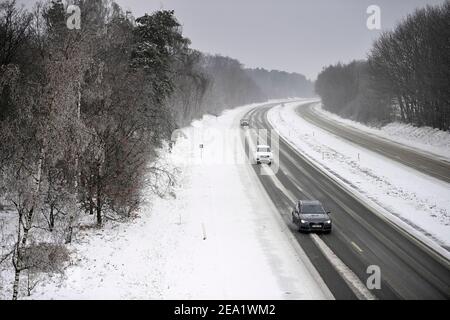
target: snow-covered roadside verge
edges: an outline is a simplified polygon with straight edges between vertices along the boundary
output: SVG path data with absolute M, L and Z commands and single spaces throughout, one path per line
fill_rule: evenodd
M 397 122 L 391 123 L 379 128 L 370 127 L 358 122 L 342 118 L 339 116 L 323 109 L 321 102 L 313 105 L 312 110 L 322 117 L 324 117 L 350 127 L 381 138 L 401 144 L 416 151 L 422 152 L 450 162 L 450 132 L 440 130 L 429 127 L 417 127 L 407 124 Z
M 103 229 L 93 229 L 81 231 L 71 247 L 71 263 L 63 275 L 55 275 L 39 283 L 32 293 L 31 299 L 321 299 L 330 298 L 327 292 L 311 274 L 289 239 L 285 227 L 277 221 L 278 213 L 266 196 L 254 184 L 260 182 L 249 173 L 249 165 L 230 163 L 213 164 L 205 162 L 208 157 L 223 152 L 223 148 L 234 150 L 236 141 L 242 146 L 240 140 L 230 140 L 224 144 L 210 136 L 204 142 L 204 148 L 201 153 L 194 135 L 210 128 L 239 131 L 238 122 L 239 117 L 257 105 L 253 105 L 227 111 L 220 117 L 207 116 L 181 131 L 186 138 L 180 138 L 166 160 L 173 165 L 179 165 L 181 172 L 175 198 L 160 199 L 148 193 L 148 199 L 141 209 L 137 218 L 128 223 L 110 223 Z
M 279 106 L 269 111 L 268 119 L 274 128 L 301 153 L 323 169 L 326 173 L 342 182 L 354 192 L 383 209 L 382 212 L 390 219 L 416 235 L 448 258 L 450 245 L 450 188 L 449 184 L 418 174 L 413 170 L 368 150 L 357 147 L 309 123 L 297 115 L 295 110 L 299 103 L 289 103 L 284 108 Z

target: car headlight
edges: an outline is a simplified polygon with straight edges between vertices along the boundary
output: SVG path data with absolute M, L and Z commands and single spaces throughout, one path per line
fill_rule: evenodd
M 331 224 L 331 220 L 327 220 L 326 222 L 325 220 L 325 224 Z
M 301 223 L 304 224 L 307 222 L 304 220 L 300 220 Z

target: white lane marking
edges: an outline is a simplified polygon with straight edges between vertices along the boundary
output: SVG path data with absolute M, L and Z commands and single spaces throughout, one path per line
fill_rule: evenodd
M 311 237 L 330 263 L 334 266 L 337 271 L 355 294 L 360 300 L 375 300 L 377 299 L 361 281 L 356 274 L 341 261 L 325 243 L 317 234 L 310 234 Z
M 356 249 L 357 250 L 361 253 L 364 251 L 354 242 L 352 240 L 351 243 Z
M 300 154 L 300 150 L 285 136 L 280 135 L 280 138 L 284 140 L 289 147 L 313 167 L 333 181 L 349 195 L 374 214 L 379 218 L 390 225 L 403 235 L 415 243 L 420 247 L 429 253 L 445 265 L 449 265 L 450 253 L 444 248 L 436 242 L 416 230 L 414 227 L 400 219 L 389 211 L 376 202 L 370 199 L 367 195 L 363 195 L 358 189 L 349 185 L 338 176 L 322 165 L 316 162 L 306 154 Z M 376 232 L 377 237 L 385 237 L 373 228 L 358 215 L 352 215 L 353 217 L 364 224 L 368 228 L 370 228 L 372 232 Z M 273 128 L 275 128 L 269 119 L 267 119 L 268 124 Z M 341 201 L 338 205 L 342 205 Z M 351 209 L 350 212 L 354 213 Z
M 284 233 L 287 237 L 294 249 L 297 253 L 312 276 L 318 284 L 325 296 L 329 300 L 335 300 L 335 298 L 323 279 L 311 261 L 306 253 L 303 249 L 298 241 L 290 230 L 286 222 L 279 213 L 279 209 L 276 208 L 264 187 L 260 184 L 260 189 L 261 187 L 262 192 L 266 193 L 269 200 L 274 206 L 275 216 L 279 223 Z M 275 181 L 273 181 L 276 187 L 284 194 L 285 191 L 289 193 L 285 193 L 291 201 L 292 196 L 284 187 L 281 183 L 276 176 L 268 176 Z M 256 178 L 259 183 L 261 183 L 260 179 Z M 252 170 L 253 174 L 255 172 Z
M 338 257 L 334 253 L 317 234 L 311 233 L 310 236 L 327 259 L 334 267 L 358 298 L 362 300 L 375 300 L 377 299 L 369 290 L 352 270 Z M 285 193 L 286 196 L 294 203 L 297 201 L 290 191 L 287 190 L 276 177 L 272 177 L 274 182 L 278 189 Z M 353 244 L 355 242 L 349 241 Z
M 274 175 L 269 177 L 273 180 L 274 185 L 285 195 L 288 197 L 292 204 L 294 206 L 297 202 L 298 201 L 294 195 L 290 191 L 286 189 L 279 179 Z
M 279 209 L 275 205 L 268 194 L 261 181 L 257 176 L 256 172 L 250 167 L 245 166 L 249 169 L 248 173 L 254 177 L 256 183 L 261 192 L 265 194 L 269 202 L 273 207 L 272 209 L 282 231 L 286 236 L 288 240 L 299 257 L 313 278 L 321 289 L 324 295 L 327 300 L 335 300 L 335 298 L 323 279 L 307 255 L 294 235 L 290 230 L 286 222 L 279 213 Z M 268 176 L 274 180 L 274 185 L 278 188 L 283 188 L 279 191 L 287 195 L 288 192 L 281 183 L 276 176 Z M 290 192 L 288 196 L 290 200 L 294 198 Z M 243 138 L 246 139 L 247 135 L 248 134 L 244 134 Z M 244 143 L 245 148 L 245 140 Z
M 352 245 L 358 252 L 363 253 L 364 251 L 355 242 L 351 240 L 343 234 L 344 239 Z M 303 190 L 299 187 L 298 182 L 297 180 L 293 181 L 292 179 L 289 179 L 293 184 L 309 197 L 309 199 L 313 199 L 312 195 Z M 336 203 L 337 203 L 342 207 L 346 209 L 346 212 L 353 212 L 353 211 L 342 203 L 337 199 L 330 195 Z M 286 154 L 284 155 L 290 159 L 292 163 L 295 163 L 295 161 L 285 150 L 281 151 Z M 282 167 L 282 170 L 286 172 L 291 173 L 290 172 L 287 167 Z M 307 172 L 302 173 L 312 178 Z M 291 174 L 293 178 L 295 176 Z
M 280 162 L 280 167 L 283 172 L 288 173 L 286 176 L 296 187 L 310 199 L 312 200 L 314 197 L 307 191 L 303 189 L 295 176 L 289 169 L 288 166 L 285 165 Z M 284 150 L 279 149 L 281 150 L 279 151 L 294 164 L 297 162 Z M 312 179 L 312 177 L 306 172 L 299 167 L 298 169 L 302 171 L 302 173 Z
M 360 300 L 376 300 L 376 298 L 367 288 L 354 272 L 338 257 L 334 253 L 317 234 L 311 233 L 310 236 L 317 246 L 327 259 L 334 267 L 355 294 Z M 297 202 L 291 192 L 287 190 L 277 178 L 273 175 L 272 179 L 276 187 L 282 192 L 294 203 Z M 356 245 L 353 241 L 349 241 L 352 245 Z M 357 246 L 361 252 L 363 251 Z
M 341 276 L 355 294 L 360 300 L 376 300 L 376 298 L 366 287 L 363 283 L 353 271 L 338 257 L 334 253 L 317 234 L 311 233 L 310 236 L 317 246 L 327 259 Z M 291 192 L 286 189 L 276 177 L 271 177 L 276 187 L 281 191 L 295 204 L 296 201 Z M 352 245 L 356 245 L 353 241 L 349 241 Z M 361 252 L 363 251 L 357 246 Z

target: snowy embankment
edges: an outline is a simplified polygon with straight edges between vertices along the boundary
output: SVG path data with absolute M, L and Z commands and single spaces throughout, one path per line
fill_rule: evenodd
M 429 127 L 417 127 L 407 124 L 397 122 L 391 123 L 379 128 L 370 127 L 358 122 L 342 118 L 337 115 L 323 109 L 321 104 L 319 103 L 313 106 L 313 110 L 322 117 L 325 117 L 349 127 L 392 141 L 399 143 L 416 151 L 424 152 L 428 155 L 432 155 L 445 160 L 450 161 L 450 132 L 440 130 Z
M 142 207 L 139 217 L 130 223 L 115 223 L 102 230 L 87 230 L 79 234 L 77 241 L 69 248 L 73 251 L 71 265 L 65 271 L 64 276 L 55 276 L 49 280 L 41 283 L 34 289 L 31 298 L 36 299 L 281 299 L 324 299 L 332 297 L 314 269 L 292 237 L 248 164 L 237 164 L 232 162 L 235 150 L 243 148 L 241 139 L 230 139 L 229 132 L 239 133 L 239 119 L 252 105 L 225 112 L 220 118 L 206 116 L 200 121 L 195 121 L 191 127 L 183 129 L 173 151 L 167 158 L 170 163 L 180 166 L 181 175 L 175 199 L 156 199 L 149 191 L 147 204 Z M 221 156 L 229 152 L 231 161 L 220 161 Z M 198 142 L 204 143 L 204 150 L 200 150 Z M 211 131 L 227 133 L 211 135 Z M 219 161 L 207 161 L 213 158 Z
M 369 150 L 356 146 L 317 127 L 298 116 L 295 110 L 300 103 L 290 103 L 283 107 L 279 106 L 270 110 L 268 114 L 268 120 L 280 134 L 302 154 L 311 160 L 325 172 L 376 208 L 382 214 L 413 234 L 449 258 L 450 242 L 450 184 L 427 177 L 409 168 Z

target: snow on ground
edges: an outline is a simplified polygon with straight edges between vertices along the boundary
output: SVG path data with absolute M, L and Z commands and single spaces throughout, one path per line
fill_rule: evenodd
M 15 228 L 17 228 L 17 214 L 9 208 L 2 208 L 0 211 L 0 259 L 3 259 L 7 254 L 11 252 L 16 239 L 14 236 Z M 13 267 L 10 261 L 12 259 L 9 258 L 0 265 L 0 300 L 11 299 L 12 295 L 12 289 L 10 294 L 7 288 L 10 287 L 12 288 L 12 281 L 14 276 L 12 270 Z M 5 202 L 0 199 L 0 205 Z
M 151 195 L 136 219 L 130 223 L 114 223 L 101 230 L 95 229 L 83 231 L 70 248 L 73 252 L 71 264 L 63 276 L 57 275 L 37 286 L 33 292 L 31 299 L 267 299 L 322 299 L 331 298 L 329 291 L 314 271 L 291 236 L 248 164 L 214 164 L 205 162 L 211 155 L 223 154 L 224 148 L 232 152 L 237 145 L 226 137 L 208 134 L 205 140 L 202 132 L 211 128 L 226 130 L 239 127 L 238 122 L 241 116 L 253 106 L 246 106 L 225 113 L 218 118 L 207 116 L 185 129 L 169 157 L 170 161 L 181 166 L 182 175 L 176 194 L 176 199 L 156 199 Z M 205 146 L 201 155 L 197 139 L 199 135 Z
M 358 147 L 323 130 L 309 123 L 297 115 L 295 110 L 299 103 L 288 103 L 285 107 L 277 106 L 269 111 L 268 118 L 277 131 L 302 153 L 331 175 L 347 185 L 358 194 L 382 207 L 384 214 L 403 225 L 407 224 L 408 230 L 412 230 L 429 243 L 437 246 L 439 250 L 448 256 L 448 250 L 450 250 L 450 184 L 428 177 L 396 162 L 363 148 Z M 446 249 L 439 248 L 440 245 Z
M 429 127 L 417 127 L 407 124 L 396 122 L 388 124 L 380 128 L 370 127 L 358 122 L 342 118 L 337 115 L 323 109 L 321 104 L 317 103 L 312 109 L 320 115 L 320 116 L 328 118 L 343 124 L 376 136 L 402 144 L 408 147 L 425 153 L 434 155 L 440 158 L 450 161 L 450 132 L 440 130 Z

